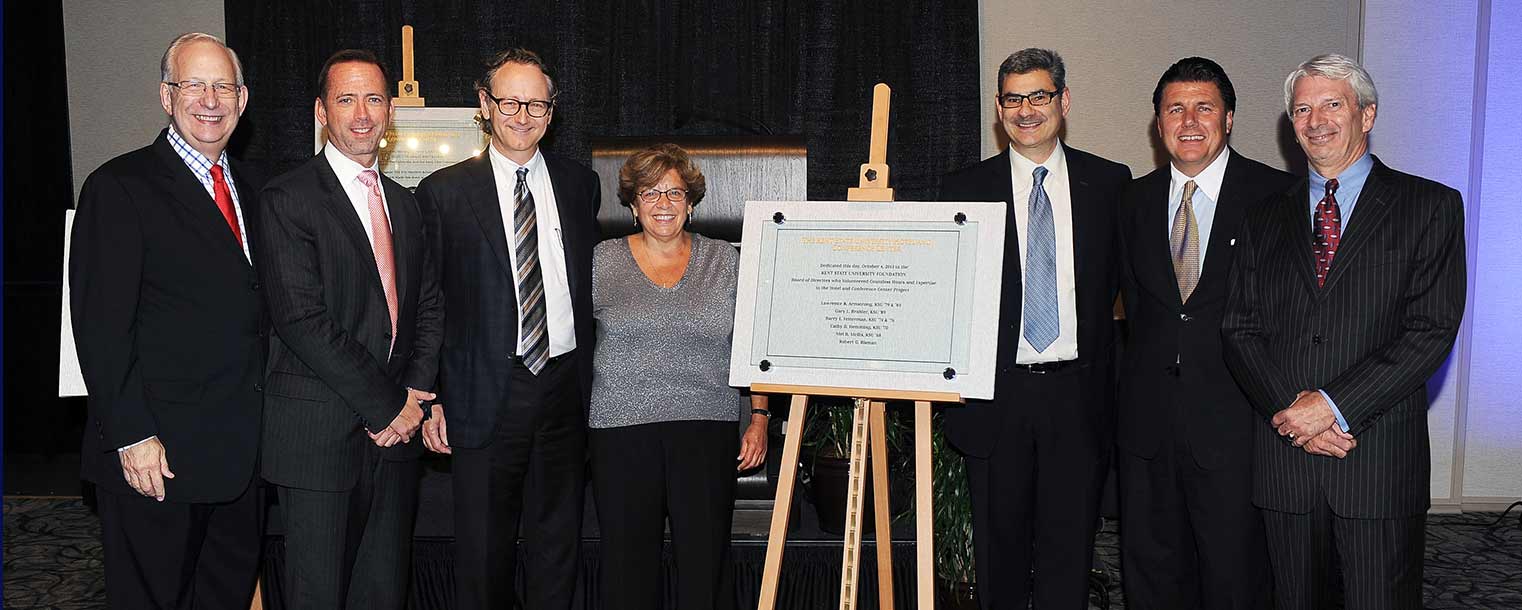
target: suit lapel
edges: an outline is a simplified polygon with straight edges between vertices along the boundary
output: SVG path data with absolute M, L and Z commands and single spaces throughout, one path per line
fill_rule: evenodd
M 471 192 L 467 197 L 486 239 L 497 258 L 503 271 L 511 285 L 515 285 L 513 268 L 509 254 L 502 213 L 489 152 L 483 152 L 470 168 L 470 179 L 467 187 Z
M 1277 202 L 1281 239 L 1286 245 L 1287 255 L 1293 259 L 1293 266 L 1301 277 L 1309 292 L 1314 294 L 1319 290 L 1315 277 L 1315 259 L 1311 244 L 1313 231 L 1309 202 L 1309 183 L 1307 179 L 1302 178 L 1295 188 L 1291 189 L 1285 197 Z
M 1176 276 L 1172 263 L 1171 245 L 1168 238 L 1170 227 L 1169 209 L 1172 204 L 1169 200 L 1169 188 L 1171 175 L 1166 168 L 1156 173 L 1156 178 L 1149 180 L 1142 190 L 1144 199 L 1139 204 L 1138 235 L 1136 239 L 1142 257 L 1136 262 L 1142 275 L 1139 283 L 1143 286 L 1155 287 L 1155 293 L 1171 304 L 1181 304 Z
M 393 265 L 399 309 L 403 306 L 409 285 L 412 280 L 411 251 L 414 246 L 409 239 L 414 233 L 411 229 L 417 225 L 419 221 L 411 199 L 403 187 L 388 179 L 383 179 L 384 190 L 390 219 L 393 250 Z
M 1224 287 L 1231 263 L 1232 242 L 1236 228 L 1240 225 L 1245 214 L 1245 202 L 1255 195 L 1245 191 L 1252 187 L 1244 173 L 1247 166 L 1246 162 L 1236 162 L 1235 151 L 1230 151 L 1224 175 L 1221 188 L 1217 194 L 1211 233 L 1196 292 L 1201 292 L 1201 288 L 1218 283 Z
M 374 251 L 357 211 L 327 160 L 320 152 L 314 159 L 318 176 L 318 181 L 323 193 L 321 201 L 329 213 L 334 216 L 342 231 L 349 239 L 361 259 L 370 262 L 359 266 L 368 270 L 367 276 L 375 290 L 372 292 L 384 302 L 384 293 L 378 270 L 374 262 Z
M 1375 158 L 1374 165 L 1361 191 L 1355 206 L 1359 223 L 1348 222 L 1330 269 L 1323 290 L 1330 290 L 1359 254 L 1367 248 L 1372 236 L 1378 233 L 1378 228 L 1389 212 L 1388 202 L 1394 191 L 1382 174 L 1389 169 Z
M 163 163 L 163 172 L 160 176 L 162 190 L 171 194 L 172 198 L 185 209 L 191 221 L 192 228 L 216 245 L 214 250 L 225 256 L 235 256 L 246 268 L 249 262 L 213 198 L 209 196 L 202 184 L 168 142 L 166 129 L 155 142 L 154 146 Z M 248 201 L 245 191 L 239 189 L 240 201 Z M 245 228 L 243 239 L 247 239 L 249 231 Z M 238 183 L 236 174 L 233 182 Z
M 1024 202 L 1016 202 L 1014 198 L 1013 176 L 1010 155 L 1014 154 L 1007 146 L 1002 154 L 996 157 L 1001 162 L 993 164 L 991 173 L 988 177 L 987 192 L 994 195 L 993 200 L 1006 202 L 1005 256 L 1006 260 L 1003 271 L 1004 300 L 1001 309 L 1023 312 L 1023 272 L 1018 254 L 1020 246 L 1018 228 L 1014 211 L 1014 205 L 1024 205 Z
M 544 157 L 555 198 L 559 223 L 561 229 L 560 242 L 555 245 L 561 249 L 565 259 L 565 271 L 573 303 L 577 302 L 580 283 L 577 273 L 581 267 L 578 255 L 579 249 L 568 247 L 566 243 L 575 243 L 577 238 L 573 233 L 581 224 L 577 222 L 577 211 L 581 208 L 582 202 L 576 200 L 570 187 L 572 183 L 557 159 L 553 160 L 546 154 Z M 539 239 L 555 239 L 542 232 Z

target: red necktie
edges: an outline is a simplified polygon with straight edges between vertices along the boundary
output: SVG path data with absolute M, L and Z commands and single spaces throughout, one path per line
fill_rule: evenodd
M 391 345 L 393 349 L 396 336 L 398 300 L 395 281 L 392 234 L 388 217 L 386 213 L 378 179 L 374 170 L 364 170 L 357 177 L 367 188 L 367 197 L 373 235 L 374 255 L 389 313 L 391 325 Z
M 215 164 L 210 168 L 213 179 L 214 195 L 215 201 L 223 217 L 229 225 L 236 240 L 242 247 L 242 239 L 230 189 L 225 179 L 222 166 Z
M 1334 195 L 1338 187 L 1338 180 L 1330 179 L 1326 182 L 1324 198 L 1317 205 L 1314 221 L 1313 250 L 1316 260 L 1316 274 L 1319 287 L 1323 286 L 1336 253 L 1340 239 L 1341 228 L 1340 209 Z

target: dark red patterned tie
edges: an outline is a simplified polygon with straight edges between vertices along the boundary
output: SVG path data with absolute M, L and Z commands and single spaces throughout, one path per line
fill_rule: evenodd
M 1316 260 L 1316 275 L 1319 287 L 1323 286 L 1335 256 L 1341 238 L 1341 224 L 1340 209 L 1335 197 L 1335 192 L 1338 187 L 1338 180 L 1329 178 L 1326 183 L 1324 196 L 1317 205 L 1314 221 L 1313 250 Z

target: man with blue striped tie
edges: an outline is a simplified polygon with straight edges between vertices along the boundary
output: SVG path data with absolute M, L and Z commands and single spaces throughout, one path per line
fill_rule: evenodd
M 972 497 L 978 590 L 982 608 L 1025 608 L 1033 596 L 1036 608 L 1085 608 L 1095 525 L 1113 434 L 1111 358 L 1113 339 L 1112 307 L 1117 289 L 1114 246 L 1117 199 L 1131 177 L 1127 167 L 1064 145 L 1058 137 L 1071 102 L 1062 58 L 1053 51 L 1031 48 L 1011 54 L 999 68 L 996 111 L 1010 142 L 1006 152 L 943 178 L 939 198 L 949 201 L 1003 201 L 1009 204 L 994 401 L 969 400 L 966 406 L 948 409 L 945 420 L 947 439 L 964 454 Z

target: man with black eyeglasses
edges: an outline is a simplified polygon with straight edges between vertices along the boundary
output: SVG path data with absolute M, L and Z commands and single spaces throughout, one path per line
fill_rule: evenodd
M 70 303 L 79 359 L 89 394 L 89 411 L 82 449 L 82 476 L 96 485 L 105 561 L 107 606 L 114 608 L 249 608 L 261 544 L 256 477 L 267 325 L 256 268 L 262 254 L 250 238 L 258 223 L 258 179 L 245 165 L 231 161 L 224 150 L 249 99 L 238 58 L 220 39 L 205 33 L 188 33 L 175 38 L 162 57 L 159 95 L 169 123 L 152 144 L 108 161 L 88 177 L 80 194 L 69 259 Z
M 522 607 L 551 610 L 569 608 L 576 584 L 585 480 L 586 410 L 590 392 L 593 327 L 591 316 L 591 253 L 599 238 L 595 217 L 601 200 L 598 175 L 580 164 L 542 151 L 538 146 L 555 114 L 555 86 L 543 61 L 531 51 L 512 48 L 493 57 L 477 85 L 481 126 L 492 138 L 486 153 L 433 173 L 417 189 L 432 257 L 438 264 L 444 301 L 443 332 L 436 340 L 439 360 L 438 403 L 432 406 L 422 433 L 431 450 L 452 455 L 455 526 L 455 608 L 514 608 L 515 544 L 522 520 L 528 589 L 521 594 Z
M 1006 152 L 942 178 L 941 201 L 1005 201 L 1011 206 L 1006 236 L 994 401 L 972 400 L 945 413 L 947 439 L 964 454 L 972 500 L 977 578 L 982 608 L 1025 608 L 1033 594 L 1036 608 L 1086 608 L 1089 571 L 1099 503 L 1113 437 L 1112 366 L 1112 308 L 1117 290 L 1114 241 L 1117 199 L 1131 177 L 1127 167 L 1064 145 L 1058 137 L 1071 102 L 1062 58 L 1053 51 L 1031 48 L 1011 54 L 1000 66 L 995 107 L 1010 142 Z

